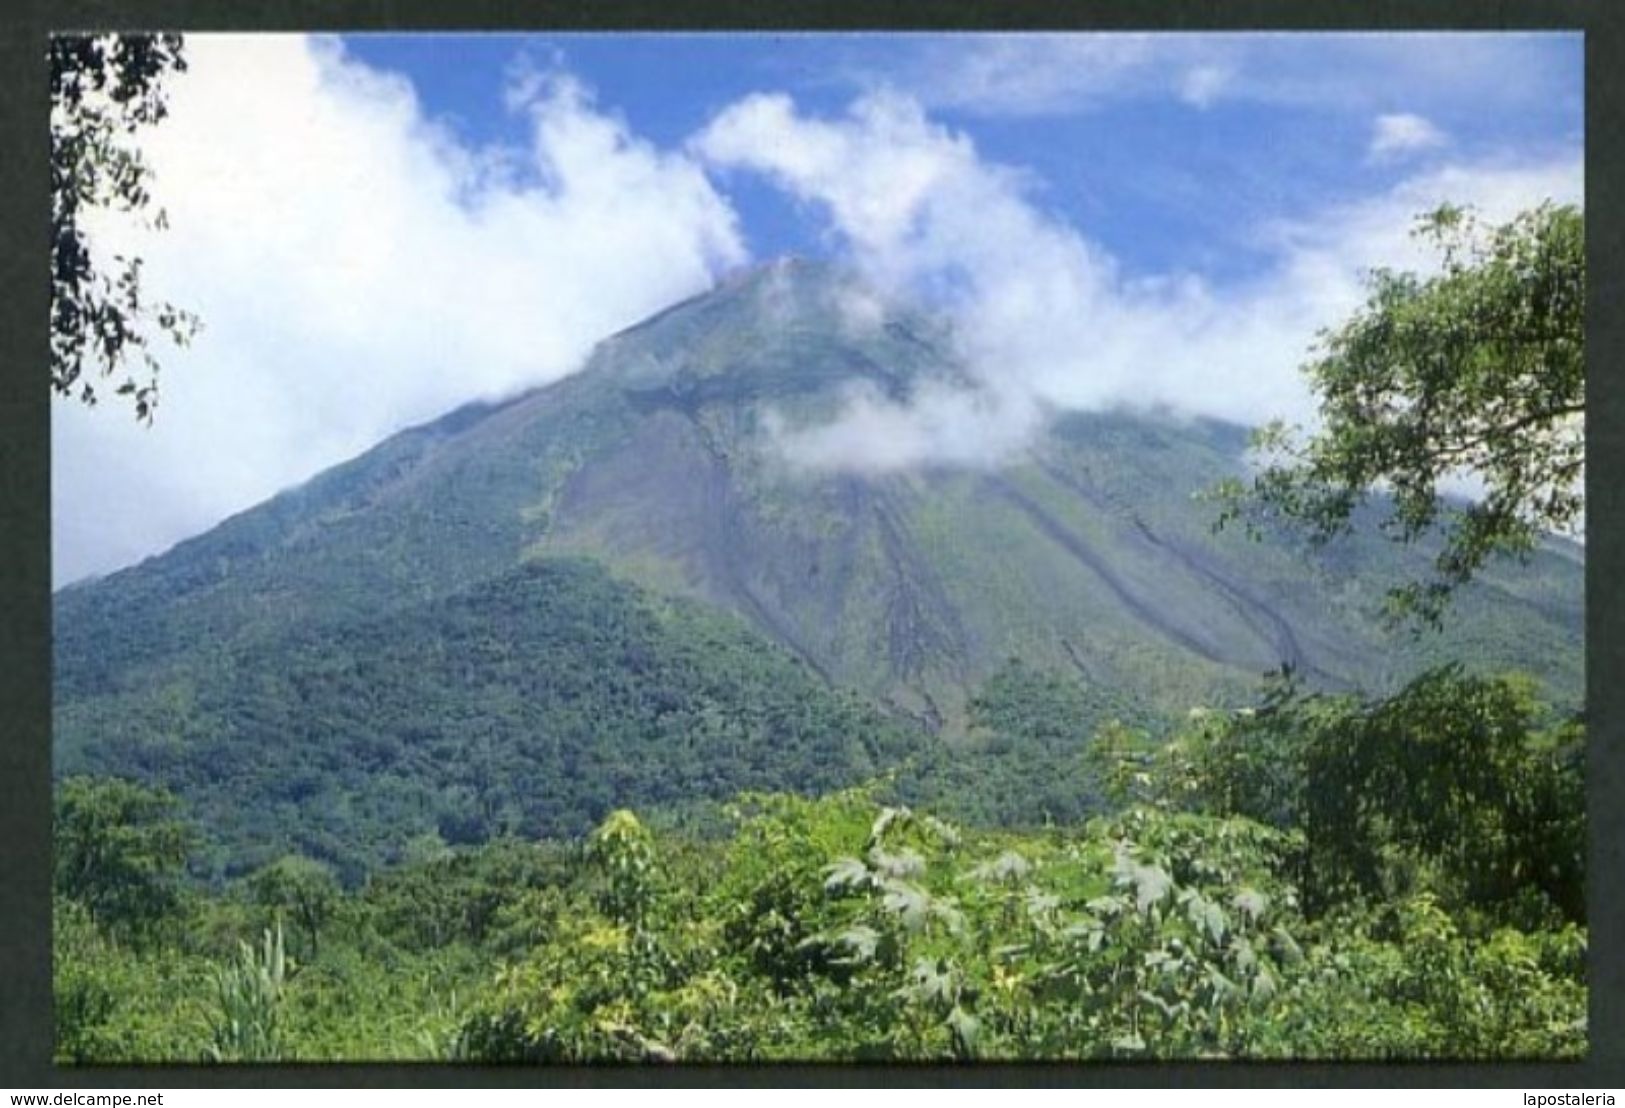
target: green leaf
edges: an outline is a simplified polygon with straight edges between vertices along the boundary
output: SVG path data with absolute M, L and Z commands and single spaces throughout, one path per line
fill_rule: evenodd
M 1118 850 L 1114 868 L 1114 878 L 1119 885 L 1133 888 L 1136 900 L 1136 910 L 1143 915 L 1166 896 L 1173 887 L 1172 877 L 1155 864 L 1144 864 L 1137 861 L 1125 850 Z
M 875 929 L 865 924 L 857 924 L 835 935 L 835 941 L 849 950 L 851 954 L 844 962 L 856 964 L 873 960 L 877 952 L 881 936 Z
M 1193 891 L 1186 901 L 1187 917 L 1198 932 L 1204 935 L 1216 946 L 1222 944 L 1227 930 L 1227 919 L 1219 905 Z
M 869 857 L 875 870 L 889 877 L 904 878 L 922 875 L 926 869 L 926 860 L 917 851 L 907 848 L 893 854 L 876 847 L 869 852 Z
M 947 1002 L 952 1000 L 957 992 L 957 973 L 945 960 L 926 957 L 919 957 L 911 969 L 907 991 L 916 999 L 927 1002 Z
M 904 826 L 913 820 L 912 812 L 907 807 L 885 807 L 874 821 L 871 828 L 869 839 L 871 845 L 878 844 L 887 831 L 895 825 Z
M 1026 876 L 1032 869 L 1031 863 L 1015 850 L 1006 850 L 996 858 L 982 864 L 971 870 L 971 876 L 977 880 L 1004 883 L 1012 883 Z
M 1262 1000 L 1267 1000 L 1275 996 L 1278 991 L 1278 981 L 1273 972 L 1265 965 L 1260 963 L 1251 983 L 1252 994 L 1255 999 Z
M 1271 946 L 1278 958 L 1287 964 L 1292 965 L 1300 963 L 1305 959 L 1302 949 L 1293 937 L 1283 928 L 1278 926 L 1271 931 Z
M 884 908 L 899 917 L 905 929 L 910 932 L 917 932 L 923 929 L 931 911 L 932 901 L 928 893 L 918 886 L 905 881 L 885 879 L 882 886 L 885 890 L 882 902 Z
M 1111 1040 L 1111 1045 L 1114 1050 L 1123 1053 L 1140 1053 L 1146 1049 L 1146 1042 L 1136 1031 L 1116 1037 Z
M 872 874 L 864 862 L 855 858 L 847 857 L 839 859 L 825 868 L 824 889 L 828 892 L 834 892 L 846 889 L 862 889 L 872 882 Z

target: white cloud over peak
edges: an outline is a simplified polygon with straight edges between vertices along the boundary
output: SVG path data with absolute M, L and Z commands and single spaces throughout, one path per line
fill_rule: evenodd
M 154 426 L 138 427 L 125 406 L 111 401 L 94 410 L 60 402 L 53 410 L 53 551 L 58 582 L 117 567 L 201 529 L 370 446 L 388 433 L 477 397 L 497 397 L 571 373 L 599 338 L 709 284 L 715 272 L 746 260 L 734 213 L 689 155 L 657 149 L 595 106 L 589 92 L 565 74 L 544 72 L 514 86 L 511 108 L 525 115 L 529 143 L 510 152 L 472 149 L 425 117 L 408 82 L 349 60 L 334 41 L 293 36 L 188 35 L 188 72 L 169 81 L 170 117 L 143 139 L 156 201 L 167 208 L 171 229 L 153 236 L 131 231 L 127 221 L 92 229 L 102 249 L 133 248 L 146 259 L 146 291 L 198 312 L 206 328 L 188 351 L 161 351 L 163 393 Z
M 1132 280 L 1078 229 L 1040 209 L 1028 198 L 1024 176 L 981 159 L 969 138 L 932 121 L 916 101 L 892 91 L 861 97 L 840 118 L 811 118 L 785 96 L 751 96 L 720 113 L 692 145 L 715 166 L 760 173 L 799 200 L 825 210 L 835 242 L 884 292 L 923 295 L 950 309 L 961 354 L 978 385 L 972 390 L 935 389 L 903 405 L 869 393 L 853 394 L 844 415 L 829 425 L 782 431 L 789 456 L 822 468 L 889 469 L 922 464 L 996 464 L 1023 448 L 1050 411 L 1134 406 L 1255 423 L 1274 417 L 1309 420 L 1314 405 L 1298 371 L 1319 328 L 1339 322 L 1363 301 L 1363 274 L 1375 266 L 1424 267 L 1429 260 L 1408 234 L 1417 215 L 1447 200 L 1475 205 L 1490 219 L 1501 219 L 1544 199 L 1579 200 L 1582 175 L 1578 157 L 1543 165 L 1459 165 L 1407 180 L 1386 194 L 1326 211 L 1313 220 L 1261 225 L 1255 233 L 1273 260 L 1262 277 L 1220 288 L 1190 273 Z
M 1418 115 L 1407 113 L 1381 114 L 1375 121 L 1367 156 L 1376 161 L 1392 160 L 1406 155 L 1446 145 L 1448 137 L 1428 120 Z

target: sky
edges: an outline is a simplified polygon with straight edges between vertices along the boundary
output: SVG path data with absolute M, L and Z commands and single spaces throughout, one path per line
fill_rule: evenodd
M 1430 264 L 1407 232 L 1418 214 L 1449 199 L 1497 221 L 1544 200 L 1583 201 L 1583 40 L 1579 34 L 1450 34 L 191 35 L 187 71 L 169 79 L 170 116 L 140 138 L 166 231 L 110 216 L 90 228 L 99 252 L 139 251 L 148 294 L 196 311 L 205 327 L 187 350 L 160 349 L 162 398 L 151 427 L 112 399 L 93 409 L 62 399 L 53 407 L 53 559 L 58 586 L 137 562 L 368 448 L 391 433 L 477 399 L 496 399 L 576 372 L 596 341 L 741 268 L 787 254 L 833 259 L 862 271 L 881 296 L 930 295 L 950 312 L 976 388 L 924 393 L 906 406 L 859 393 L 832 424 L 790 433 L 780 445 L 805 466 L 884 470 L 921 464 L 996 465 L 1019 453 L 1054 412 L 1131 405 L 1254 423 L 1280 417 L 1312 423 L 1314 403 L 1299 373 L 1316 332 L 1357 308 L 1370 267 Z

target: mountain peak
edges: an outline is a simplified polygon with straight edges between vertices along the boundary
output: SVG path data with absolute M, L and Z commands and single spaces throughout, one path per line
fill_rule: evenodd
M 601 342 L 583 373 L 639 394 L 670 387 L 685 389 L 699 381 L 730 383 L 744 396 L 800 394 L 855 380 L 867 380 L 894 395 L 921 372 L 952 378 L 958 375 L 946 324 L 876 291 L 856 270 L 838 263 L 788 255 L 728 274 L 710 290 L 679 302 Z
M 706 296 L 764 314 L 764 322 L 815 327 L 830 324 L 832 313 L 850 312 L 861 304 L 869 307 L 872 315 L 885 300 L 855 268 L 832 260 L 789 254 L 760 262 L 724 275 Z
M 717 287 L 724 288 L 787 278 L 814 279 L 834 273 L 839 267 L 828 259 L 816 259 L 797 254 L 783 254 L 764 260 L 744 265 L 725 274 L 718 282 Z

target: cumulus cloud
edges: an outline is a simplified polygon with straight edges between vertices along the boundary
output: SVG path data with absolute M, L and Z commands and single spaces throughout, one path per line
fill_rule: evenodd
M 124 407 L 57 404 L 53 412 L 54 557 L 59 583 L 148 555 L 368 447 L 388 433 L 476 397 L 495 398 L 570 373 L 599 338 L 711 283 L 714 273 L 746 259 L 733 211 L 689 155 L 655 148 L 595 104 L 589 90 L 558 70 L 531 71 L 512 88 L 510 109 L 521 114 L 528 139 L 512 150 L 473 150 L 425 116 L 409 83 L 349 59 L 336 42 L 301 37 L 188 35 L 189 71 L 169 83 L 171 115 L 145 139 L 157 198 L 168 210 L 170 230 L 147 238 L 121 222 L 93 229 L 99 250 L 134 249 L 146 258 L 148 292 L 199 312 L 206 326 L 191 349 L 164 355 L 162 400 L 154 427 L 137 427 Z
M 766 431 L 789 463 L 813 469 L 880 472 L 925 467 L 992 468 L 1025 448 L 1044 416 L 1031 395 L 1015 391 L 1005 396 L 929 382 L 904 403 L 891 399 L 870 385 L 858 385 L 848 390 L 840 417 L 829 422 L 792 428 L 770 411 Z
M 1363 276 L 1372 266 L 1422 266 L 1428 259 L 1407 233 L 1417 215 L 1447 200 L 1475 205 L 1494 220 L 1543 199 L 1578 200 L 1582 175 L 1578 158 L 1540 166 L 1456 166 L 1408 180 L 1382 196 L 1325 211 L 1314 220 L 1262 225 L 1256 233 L 1274 261 L 1261 278 L 1221 288 L 1188 273 L 1132 280 L 1078 229 L 1034 205 L 1024 176 L 982 159 L 968 137 L 932 121 L 916 101 L 894 91 L 860 97 L 840 118 L 811 118 L 783 95 L 757 95 L 738 102 L 717 116 L 692 144 L 700 155 L 719 167 L 760 173 L 800 200 L 823 209 L 839 249 L 886 294 L 920 296 L 947 310 L 974 388 L 929 390 L 906 405 L 858 393 L 833 425 L 782 430 L 790 457 L 828 468 L 888 469 L 921 464 L 998 464 L 1023 448 L 1049 412 L 1131 406 L 1252 423 L 1275 417 L 1308 420 L 1314 407 L 1298 370 L 1318 328 L 1341 320 L 1363 300 Z
M 1428 120 L 1418 115 L 1405 113 L 1379 115 L 1375 121 L 1368 151 L 1369 158 L 1374 161 L 1394 160 L 1402 156 L 1445 145 L 1448 137 Z

